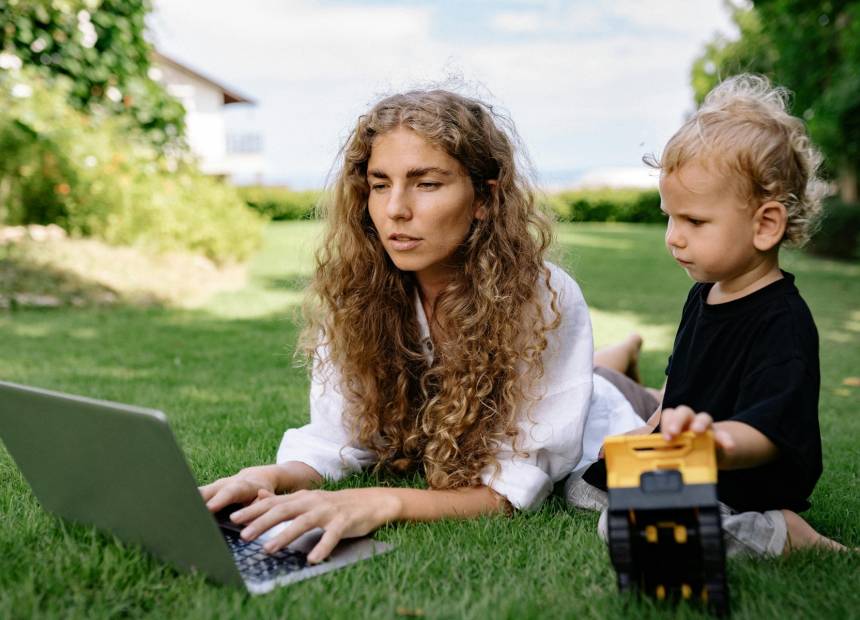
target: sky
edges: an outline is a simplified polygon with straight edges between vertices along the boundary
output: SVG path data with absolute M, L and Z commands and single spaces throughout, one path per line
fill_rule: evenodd
M 689 67 L 716 33 L 736 36 L 724 0 L 441 0 L 435 3 L 404 0 L 206 0 L 157 0 L 149 21 L 150 37 L 160 51 L 257 101 L 255 106 L 229 106 L 228 126 L 233 130 L 262 132 L 266 167 L 264 182 L 301 188 L 322 186 L 354 121 L 381 96 L 411 88 L 442 84 L 481 98 L 510 114 L 542 183 L 548 187 L 569 185 L 581 179 L 646 177 L 641 156 L 658 151 L 693 108 Z

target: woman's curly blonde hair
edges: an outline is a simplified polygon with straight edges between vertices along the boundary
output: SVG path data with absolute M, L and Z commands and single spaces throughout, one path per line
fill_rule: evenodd
M 809 138 L 803 122 L 788 112 L 789 91 L 781 87 L 773 87 L 765 76 L 743 74 L 726 79 L 710 91 L 700 107 L 669 140 L 659 160 L 649 155 L 644 162 L 668 175 L 692 160 L 715 164 L 735 187 L 742 199 L 757 205 L 770 201 L 782 202 L 787 212 L 787 223 L 784 240 L 795 246 L 801 246 L 808 240 L 821 208 L 821 201 L 826 192 L 826 185 L 816 176 L 822 157 Z
M 341 151 L 341 165 L 322 211 L 327 224 L 305 310 L 306 324 L 301 343 L 308 360 L 318 362 L 321 349 L 340 374 L 340 389 L 346 400 L 345 418 L 359 444 L 376 452 L 378 465 L 399 472 L 422 469 L 431 488 L 452 488 L 479 484 L 483 468 L 498 465 L 494 454 L 503 440 L 514 444 L 529 385 L 543 374 L 542 354 L 547 344 L 546 333 L 559 324 L 559 314 L 544 255 L 551 241 L 551 221 L 536 204 L 532 187 L 517 165 L 515 130 L 507 119 L 481 101 L 443 90 L 405 92 L 381 100 L 360 118 Z M 420 341 L 415 304 L 417 285 L 414 274 L 398 270 L 385 252 L 368 212 L 367 166 L 375 138 L 400 127 L 410 129 L 458 161 L 470 177 L 476 196 L 487 208 L 487 218 L 474 220 L 457 254 L 463 268 L 437 297 L 433 314 L 442 335 L 434 345 L 433 363 L 428 365 Z

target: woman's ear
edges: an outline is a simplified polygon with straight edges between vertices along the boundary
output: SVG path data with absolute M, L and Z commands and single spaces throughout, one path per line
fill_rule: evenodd
M 756 211 L 753 218 L 754 226 L 754 234 L 753 243 L 756 249 L 763 252 L 771 250 L 781 242 L 784 236 L 787 224 L 787 212 L 785 207 L 782 203 L 775 201 L 768 201 L 760 206 Z
M 485 182 L 488 188 L 487 197 L 479 199 L 475 201 L 475 207 L 474 218 L 480 220 L 485 220 L 488 214 L 488 210 L 486 204 L 490 197 L 496 193 L 498 185 L 497 179 L 486 180 Z

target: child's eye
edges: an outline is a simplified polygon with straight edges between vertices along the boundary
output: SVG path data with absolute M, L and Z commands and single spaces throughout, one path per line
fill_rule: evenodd
M 699 226 L 705 223 L 704 221 L 693 218 L 688 218 L 688 221 L 694 226 Z

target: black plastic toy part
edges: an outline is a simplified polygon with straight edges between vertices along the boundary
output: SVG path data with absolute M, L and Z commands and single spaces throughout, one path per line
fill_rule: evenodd
M 717 495 L 715 459 L 702 458 L 701 450 L 713 450 L 713 444 L 693 438 L 686 443 L 686 452 L 671 444 L 657 445 L 663 438 L 651 436 L 646 444 L 637 444 L 639 437 L 626 437 L 611 448 L 607 440 L 607 466 L 609 490 L 608 537 L 610 558 L 617 574 L 618 587 L 621 592 L 638 592 L 653 596 L 659 600 L 700 600 L 715 616 L 729 615 L 729 595 L 727 587 L 725 553 Z M 713 459 L 713 482 L 708 469 Z M 638 486 L 629 486 L 638 475 Z M 616 458 L 609 457 L 614 449 Z

